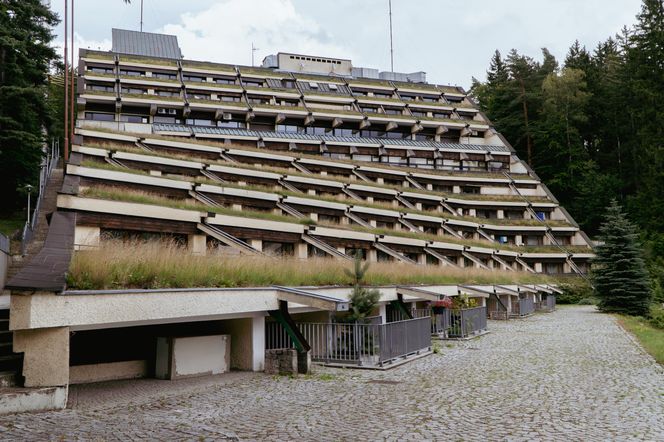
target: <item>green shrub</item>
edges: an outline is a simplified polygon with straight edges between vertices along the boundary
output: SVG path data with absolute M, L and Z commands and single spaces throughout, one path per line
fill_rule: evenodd
M 581 278 L 576 278 L 576 279 L 568 281 L 560 286 L 564 293 L 556 295 L 556 302 L 559 304 L 578 304 L 582 299 L 593 298 L 593 292 L 589 283 L 585 280 Z
M 649 322 L 652 326 L 660 329 L 664 329 L 664 308 L 660 306 L 652 306 L 650 312 L 649 318 Z
M 585 298 L 581 298 L 577 303 L 579 305 L 597 305 L 599 301 L 598 300 L 597 298 L 593 297 L 583 297 Z

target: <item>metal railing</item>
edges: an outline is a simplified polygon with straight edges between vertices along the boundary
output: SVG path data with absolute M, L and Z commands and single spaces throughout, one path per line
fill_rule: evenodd
M 518 312 L 515 312 L 520 316 L 524 316 L 532 314 L 535 310 L 535 306 L 534 302 L 532 298 L 524 298 L 518 300 Z
M 430 348 L 431 344 L 430 323 L 430 316 L 385 324 L 365 323 L 296 323 L 299 329 L 311 347 L 311 357 L 313 361 L 365 366 L 381 366 L 394 360 Z M 266 325 L 266 349 L 285 348 L 293 347 L 291 340 L 279 323 L 269 321 Z
M 487 329 L 487 318 L 486 307 L 475 307 L 466 309 L 454 310 L 451 311 L 450 324 L 448 335 L 450 337 L 461 338 L 465 338 Z
M 546 309 L 549 311 L 554 311 L 556 307 L 556 297 L 553 295 L 548 295 L 545 302 L 546 304 Z
M 41 165 L 39 180 L 38 198 L 35 203 L 34 208 L 31 213 L 30 207 L 28 207 L 28 218 L 23 228 L 21 240 L 21 254 L 25 256 L 28 245 L 32 239 L 36 225 L 37 225 L 41 207 L 47 184 L 53 169 L 59 160 L 59 141 L 53 139 L 50 148 L 44 148 L 45 156 Z

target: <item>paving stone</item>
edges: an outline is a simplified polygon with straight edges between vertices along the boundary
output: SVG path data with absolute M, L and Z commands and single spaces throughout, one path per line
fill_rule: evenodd
M 150 379 L 72 386 L 68 410 L 0 417 L 1 440 L 306 440 L 327 441 L 350 440 L 507 440 L 511 441 L 606 440 L 664 440 L 664 371 L 610 317 L 585 307 L 563 307 L 551 314 L 538 314 L 522 320 L 490 321 L 491 333 L 473 341 L 444 346 L 442 352 L 385 372 L 314 367 L 314 375 L 293 378 L 238 372 L 202 378 L 165 381 Z

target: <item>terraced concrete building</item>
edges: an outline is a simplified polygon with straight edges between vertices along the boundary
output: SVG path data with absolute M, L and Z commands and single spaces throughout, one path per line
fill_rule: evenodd
M 196 254 L 214 253 L 347 259 L 359 252 L 367 261 L 561 275 L 586 272 L 592 255 L 588 238 L 535 174 L 520 158 L 461 87 L 426 83 L 424 73 L 404 74 L 354 67 L 350 60 L 284 53 L 265 58 L 262 68 L 186 60 L 169 36 L 114 30 L 114 50 L 107 52 L 80 50 L 76 135 L 57 203 L 58 220 L 72 222 L 71 238 L 61 247 L 77 250 L 98 247 L 107 237 L 142 235 L 175 237 Z M 239 368 L 261 369 L 265 310 L 275 310 L 279 302 L 291 301 L 301 313 L 348 308 L 346 288 L 256 289 L 254 298 L 221 311 L 209 295 L 187 293 L 188 301 L 176 293 L 98 293 L 88 299 L 70 292 L 68 311 L 62 297 L 34 296 L 30 300 L 19 294 L 30 285 L 14 280 L 12 305 L 22 312 L 51 310 L 60 312 L 60 319 L 24 315 L 12 322 L 16 330 L 48 327 L 87 330 L 221 318 L 232 321 L 220 329 L 249 334 L 249 356 L 232 353 Z M 471 294 L 490 310 L 513 307 L 525 294 L 536 297 L 552 288 L 516 286 L 392 288 L 383 290 L 383 303 L 424 302 L 446 295 Z M 75 350 L 80 364 L 104 362 L 83 357 L 84 350 Z M 63 281 L 42 288 L 67 293 Z M 88 350 L 94 338 L 72 344 Z M 109 306 L 128 313 L 115 317 Z M 236 290 L 225 298 L 244 295 Z M 131 336 L 127 330 L 114 336 Z

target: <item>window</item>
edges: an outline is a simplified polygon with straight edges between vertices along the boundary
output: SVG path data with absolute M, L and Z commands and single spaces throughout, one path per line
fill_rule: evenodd
M 240 101 L 240 97 L 239 96 L 221 95 L 220 97 L 221 101 L 228 102 L 238 102 Z
M 92 84 L 88 84 L 86 88 L 88 90 L 104 92 L 114 92 L 114 87 L 112 86 L 98 85 Z
M 318 89 L 319 86 L 318 83 L 314 82 L 310 82 L 308 83 L 310 88 L 314 89 Z
M 120 71 L 120 75 L 131 76 L 145 76 L 145 72 L 144 71 L 140 71 L 132 70 L 121 69 Z
M 367 96 L 367 92 L 365 91 L 353 90 L 352 93 L 353 96 Z
M 304 132 L 304 128 L 300 126 L 294 125 L 287 125 L 281 124 L 276 126 L 278 127 L 276 128 L 277 132 L 282 132 L 293 133 Z
M 546 212 L 541 211 L 537 211 L 536 214 L 536 218 L 542 221 L 545 220 L 546 220 Z
M 215 77 L 214 81 L 219 84 L 235 84 L 235 79 L 233 78 L 218 78 L 220 77 L 216 78 Z
M 286 79 L 282 79 L 281 82 L 283 87 L 285 88 L 294 89 L 295 87 L 295 82 L 294 80 Z
M 184 123 L 188 125 L 203 126 L 214 126 L 216 125 L 214 121 L 207 119 L 186 119 Z
M 423 96 L 422 99 L 423 101 L 428 102 L 438 102 L 438 97 L 432 96 Z
M 139 88 L 123 87 L 122 86 L 121 91 L 124 94 L 137 94 L 141 95 L 143 94 L 147 94 L 147 90 Z
M 207 78 L 203 77 L 185 74 L 183 74 L 183 81 L 196 82 L 205 82 Z
M 217 122 L 217 127 L 226 128 L 246 128 L 246 123 L 242 121 L 225 120 L 221 120 Z
M 85 115 L 85 120 L 104 121 L 114 121 L 114 114 L 107 113 L 91 112 L 86 112 Z
M 392 98 L 392 94 L 391 93 L 375 92 L 372 94 L 376 97 L 383 98 Z
M 414 101 L 416 98 L 416 96 L 410 95 L 401 94 L 401 98 L 405 101 Z
M 148 123 L 148 117 L 137 115 L 120 114 L 120 121 L 124 122 L 135 123 Z
M 385 114 L 397 115 L 401 115 L 402 114 L 402 110 L 399 108 L 394 108 L 384 107 L 384 110 Z
M 338 90 L 338 86 L 335 84 L 329 84 L 328 86 L 330 90 L 334 90 L 334 91 Z
M 433 115 L 433 117 L 438 118 L 448 119 L 450 118 L 450 114 L 448 113 L 434 112 Z
M 93 73 L 102 74 L 111 74 L 115 73 L 113 68 L 101 67 L 88 66 L 86 70 Z
M 482 189 L 478 186 L 463 186 L 462 189 L 462 193 L 469 194 L 480 194 L 480 189 Z
M 360 108 L 362 112 L 373 113 L 377 113 L 379 108 L 373 107 L 364 106 Z
M 411 110 L 412 115 L 415 116 L 422 116 L 422 117 L 426 116 L 426 112 L 425 111 L 415 110 Z
M 170 91 L 160 90 L 156 90 L 155 92 L 157 96 L 173 97 L 181 95 L 179 93 L 179 92 Z
M 253 87 L 263 87 L 264 85 L 263 81 L 255 80 L 243 80 L 243 84 L 244 86 Z
M 152 77 L 155 78 L 169 80 L 175 80 L 177 79 L 176 75 L 171 73 L 157 72 L 153 72 Z
M 155 123 L 174 124 L 180 124 L 183 122 L 179 119 L 174 118 L 176 117 L 155 116 L 153 119 L 154 124 Z

